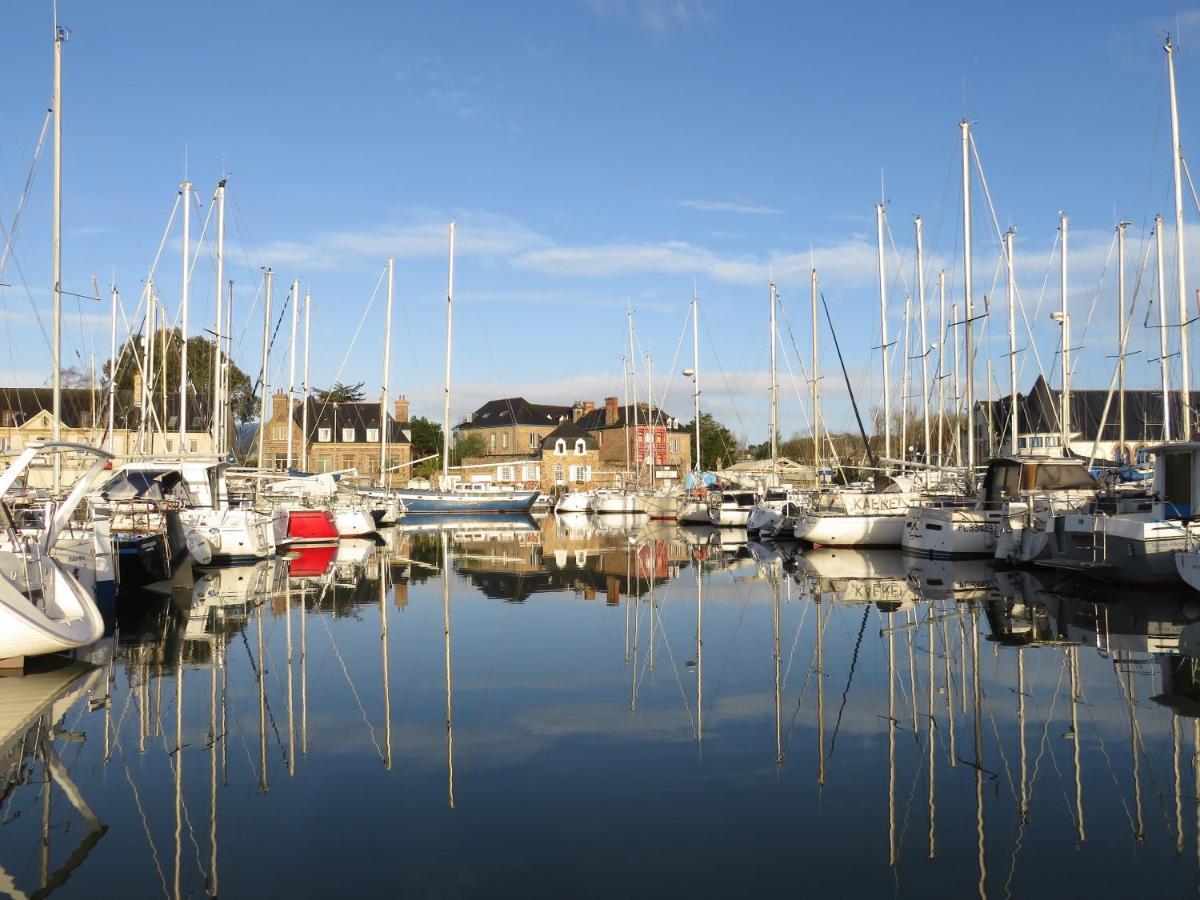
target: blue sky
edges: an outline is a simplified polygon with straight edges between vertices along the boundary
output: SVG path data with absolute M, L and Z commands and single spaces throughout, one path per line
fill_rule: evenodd
M 383 332 L 382 296 L 365 312 L 387 256 L 397 257 L 397 322 L 390 389 L 411 396 L 414 414 L 440 415 L 445 275 L 445 222 L 456 218 L 460 236 L 455 341 L 456 418 L 489 397 L 513 394 L 548 403 L 620 394 L 626 303 L 634 310 L 640 353 L 653 352 L 657 393 L 690 359 L 690 335 L 680 344 L 694 279 L 702 300 L 701 366 L 706 407 L 753 440 L 766 436 L 767 282 L 773 269 L 799 346 L 807 353 L 808 260 L 814 259 L 856 381 L 875 404 L 879 335 L 873 217 L 882 182 L 897 253 L 888 262 L 894 338 L 912 268 L 912 216 L 924 216 L 929 269 L 949 268 L 952 299 L 962 300 L 957 121 L 970 117 L 1000 225 L 1017 225 L 1020 289 L 1043 365 L 1052 368 L 1057 332 L 1045 313 L 1059 301 L 1051 253 L 1060 209 L 1070 214 L 1077 384 L 1107 385 L 1115 336 L 1115 265 L 1100 282 L 1116 219 L 1130 219 L 1131 290 L 1153 213 L 1172 214 L 1163 34 L 1180 30 L 1179 81 L 1184 150 L 1200 126 L 1200 9 L 1164 4 L 1014 4 L 1001 10 L 969 4 L 889 5 L 732 4 L 709 0 L 582 0 L 578 2 L 394 4 L 240 3 L 98 5 L 66 0 L 58 15 L 72 31 L 65 53 L 65 288 L 82 293 L 115 277 L 131 313 L 186 169 L 205 207 L 223 169 L 229 176 L 231 277 L 237 279 L 238 363 L 252 373 L 260 366 L 257 288 L 261 265 L 275 268 L 280 298 L 295 277 L 315 296 L 313 382 L 365 381 L 370 395 L 379 391 Z M 51 87 L 51 9 L 47 2 L 7 7 L 0 32 L 1 212 L 8 227 L 29 168 Z M 45 384 L 51 366 L 31 305 L 50 321 L 50 155 L 44 151 L 1 292 L 9 334 L 0 347 L 0 379 L 23 384 Z M 66 307 L 66 363 L 108 352 L 107 305 L 71 300 Z M 976 294 L 991 293 L 999 246 L 977 189 Z M 212 326 L 211 230 L 193 278 L 192 330 Z M 180 297 L 178 222 L 155 276 L 162 300 L 174 310 Z M 782 431 L 808 429 L 787 366 L 781 362 Z M 829 428 L 851 427 L 842 389 L 828 366 Z M 689 419 L 689 388 L 677 373 L 668 385 L 667 408 Z M 1000 379 L 1004 321 L 994 316 L 986 341 Z M 1145 352 L 1131 362 L 1131 384 L 1153 382 Z M 1144 298 L 1131 341 L 1137 350 L 1158 339 L 1141 326 Z M 1188 201 L 1189 255 L 1200 237 L 1195 206 Z M 1037 375 L 1034 354 L 1022 353 L 1023 388 Z M 287 380 L 282 341 L 271 380 Z M 1199 253 L 1187 281 L 1200 283 Z

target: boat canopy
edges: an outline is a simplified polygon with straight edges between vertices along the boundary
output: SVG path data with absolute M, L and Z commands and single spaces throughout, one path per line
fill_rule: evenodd
M 1064 459 L 1005 457 L 991 460 L 988 465 L 983 484 L 984 500 L 989 501 L 1001 501 L 1025 494 L 1052 491 L 1095 491 L 1100 487 L 1095 478 L 1079 459 Z
M 174 470 L 159 471 L 138 469 L 125 469 L 120 471 L 104 484 L 100 493 L 107 500 L 144 500 L 158 502 L 170 499 L 186 502 L 190 499 L 188 489 L 181 472 Z

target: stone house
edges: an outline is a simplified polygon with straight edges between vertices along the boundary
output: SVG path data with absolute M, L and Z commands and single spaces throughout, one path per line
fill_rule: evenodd
M 576 424 L 590 433 L 597 443 L 602 467 L 609 471 L 623 472 L 627 464 L 631 470 L 640 471 L 639 484 L 645 487 L 680 483 L 692 466 L 691 433 L 681 422 L 662 409 L 648 403 L 620 405 L 616 397 L 607 397 L 603 408 L 580 408 Z
M 539 453 L 542 441 L 547 434 L 572 415 L 572 407 L 567 406 L 531 403 L 520 397 L 489 401 L 470 414 L 456 430 L 460 437 L 478 436 L 483 442 L 485 456 L 533 456 Z
M 1115 391 L 1109 403 L 1107 389 L 1072 389 L 1070 399 L 1071 430 L 1068 449 L 1072 454 L 1089 457 L 1095 443 L 1097 459 L 1115 461 L 1137 461 L 1145 447 L 1162 442 L 1164 437 L 1163 391 L 1126 389 L 1125 394 L 1125 442 L 1120 442 L 1117 395 Z M 1050 388 L 1044 377 L 1039 375 L 1029 394 L 1018 396 L 1018 452 L 1022 454 L 1062 456 L 1064 450 L 1060 422 L 1061 390 Z M 976 459 L 981 463 L 993 456 L 1010 452 L 1009 434 L 1011 398 L 1006 396 L 994 401 L 979 401 L 975 404 L 974 433 Z M 1172 390 L 1168 406 L 1173 436 L 1178 437 L 1182 418 L 1182 394 Z M 1200 390 L 1191 393 L 1192 410 L 1200 409 Z
M 108 390 L 62 388 L 60 434 L 62 440 L 90 445 L 108 450 L 118 456 L 178 454 L 181 449 L 187 454 L 212 455 L 214 451 L 209 399 L 205 397 L 189 397 L 188 422 L 183 447 L 179 447 L 179 399 L 177 393 L 157 394 L 152 400 L 144 432 L 140 390 L 114 391 L 114 427 L 111 442 L 108 433 Z M 53 393 L 51 388 L 0 387 L 0 452 L 19 453 L 32 439 L 49 440 L 53 437 Z M 36 463 L 31 469 L 31 486 L 49 487 L 51 467 L 47 464 L 42 478 L 42 467 Z M 63 472 L 63 483 L 70 483 L 81 473 L 68 467 Z
M 308 397 L 308 436 L 302 434 L 304 411 L 297 399 L 290 402 L 286 392 L 278 391 L 272 397 L 270 418 L 267 423 L 264 462 L 267 467 L 284 471 L 287 467 L 288 434 L 290 430 L 292 442 L 292 467 L 314 472 L 326 472 L 356 469 L 360 474 L 376 480 L 379 476 L 380 448 L 380 404 L 376 402 L 324 402 Z M 392 481 L 398 484 L 407 483 L 409 476 L 408 467 L 412 459 L 409 425 L 409 402 L 402 394 L 395 401 L 394 414 L 387 414 L 388 442 L 388 469 L 394 469 Z M 247 461 L 256 461 L 256 445 Z

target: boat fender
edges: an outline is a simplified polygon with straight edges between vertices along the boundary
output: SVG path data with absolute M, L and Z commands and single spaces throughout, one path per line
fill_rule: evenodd
M 186 533 L 185 542 L 189 552 L 194 560 L 201 565 L 206 565 L 211 562 L 213 554 L 212 547 L 207 538 L 195 529 L 189 528 Z

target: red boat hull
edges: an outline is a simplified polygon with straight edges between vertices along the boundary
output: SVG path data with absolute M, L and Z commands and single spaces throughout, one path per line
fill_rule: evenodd
M 336 542 L 339 536 L 334 517 L 331 512 L 316 510 L 289 510 L 287 538 L 290 542 Z
M 323 546 L 309 546 L 303 547 L 296 551 L 294 556 L 290 556 L 288 560 L 288 575 L 293 578 L 310 577 L 318 577 L 327 573 L 335 560 L 337 549 L 336 545 L 325 545 Z

